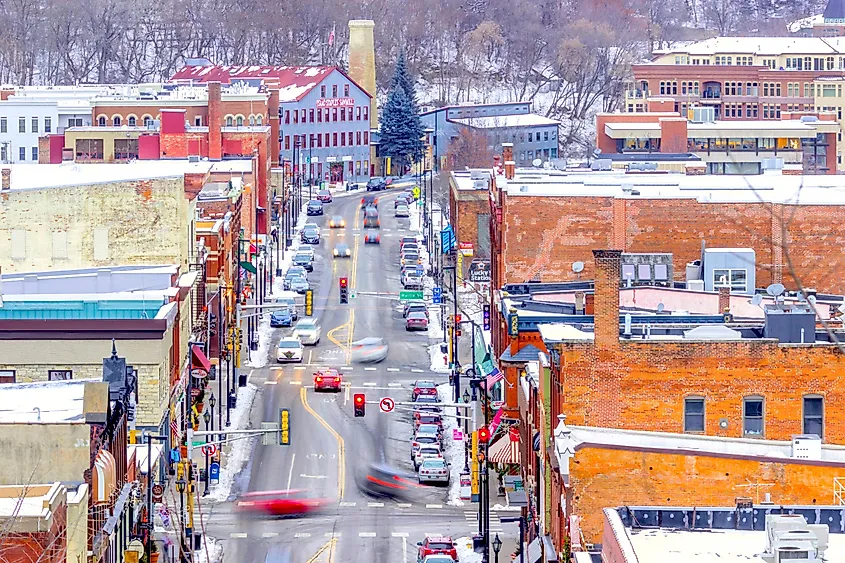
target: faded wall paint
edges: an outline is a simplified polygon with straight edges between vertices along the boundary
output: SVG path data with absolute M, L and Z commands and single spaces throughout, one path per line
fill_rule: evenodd
M 0 485 L 9 485 L 58 481 L 83 481 L 83 472 L 90 468 L 90 427 L 83 420 L 78 423 L 60 424 L 0 424 L 0 452 L 15 452 L 15 455 L 4 455 L 4 463 L 0 464 Z

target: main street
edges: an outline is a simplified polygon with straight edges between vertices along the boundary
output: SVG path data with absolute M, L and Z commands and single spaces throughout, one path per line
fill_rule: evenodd
M 357 489 L 355 476 L 370 463 L 383 461 L 403 470 L 413 471 L 409 458 L 410 414 L 382 414 L 375 403 L 368 404 L 365 418 L 353 418 L 351 395 L 366 392 L 368 403 L 389 396 L 398 401 L 410 401 L 410 386 L 416 378 L 446 382 L 444 374 L 431 373 L 427 332 L 406 332 L 399 297 L 399 239 L 409 234 L 409 218 L 394 219 L 393 202 L 396 192 L 378 192 L 381 223 L 381 245 L 364 245 L 359 193 L 343 195 L 325 206 L 325 215 L 308 218 L 322 227 L 322 242 L 315 249 L 314 271 L 308 275 L 314 294 L 314 315 L 322 326 L 322 339 L 317 347 L 306 347 L 303 365 L 275 365 L 275 343 L 291 329 L 277 329 L 273 335 L 268 366 L 251 371 L 250 382 L 261 388 L 251 416 L 253 425 L 278 420 L 279 408 L 290 408 L 291 445 L 264 446 L 257 440 L 250 461 L 237 480 L 234 493 L 304 488 L 316 496 L 333 499 L 332 507 L 320 515 L 299 519 L 257 520 L 236 514 L 232 502 L 211 506 L 205 533 L 224 541 L 225 560 L 233 562 L 285 561 L 282 552 L 296 562 L 355 562 L 392 563 L 416 560 L 416 543 L 429 534 L 451 535 L 455 538 L 471 535 L 477 528 L 477 507 L 469 503 L 457 508 L 447 504 L 447 488 L 430 488 L 417 502 L 405 503 L 370 498 Z M 350 364 L 349 343 L 370 336 L 386 337 L 390 345 L 389 357 L 378 365 Z M 344 374 L 345 390 L 339 394 L 315 393 L 312 387 L 313 372 L 320 367 L 336 367 Z M 347 304 L 339 304 L 338 278 L 347 276 L 352 297 Z M 332 251 L 337 243 L 347 243 L 352 250 L 351 259 L 333 258 Z M 338 214 L 346 220 L 346 228 L 329 229 L 329 219 Z M 502 533 L 498 518 L 493 512 L 490 531 Z

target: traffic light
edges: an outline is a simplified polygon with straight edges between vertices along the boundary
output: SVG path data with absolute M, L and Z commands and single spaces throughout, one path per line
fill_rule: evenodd
M 454 317 L 456 336 L 460 337 L 462 335 L 461 326 L 462 318 L 460 314 L 455 314 Z
M 484 426 L 480 428 L 479 427 L 478 431 L 478 440 L 480 444 L 488 444 L 490 437 L 490 432 L 488 426 Z
M 340 303 L 348 303 L 348 278 L 342 276 L 339 280 Z
M 489 331 L 491 326 L 490 321 L 491 310 L 489 304 L 485 303 L 483 306 L 483 330 Z
M 353 398 L 354 406 L 354 417 L 365 417 L 365 406 L 366 408 L 365 394 L 361 393 L 356 393 Z

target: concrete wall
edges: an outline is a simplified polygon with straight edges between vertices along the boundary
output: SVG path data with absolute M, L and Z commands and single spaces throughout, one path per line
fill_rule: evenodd
M 0 201 L 0 262 L 4 273 L 13 273 L 98 266 L 144 264 L 177 264 L 187 269 L 190 236 L 194 214 L 195 202 L 186 200 L 183 177 L 157 179 L 4 192 Z M 18 246 L 13 248 L 13 238 Z
M 72 379 L 102 379 L 102 360 L 111 355 L 111 340 L 0 340 L 0 370 L 15 370 L 16 383 L 48 381 L 48 370 L 72 370 Z M 117 340 L 116 345 L 119 356 L 126 358 L 127 364 L 138 370 L 139 384 L 139 394 L 136 414 L 138 426 L 159 426 L 167 405 L 169 396 L 170 351 L 173 335 L 171 326 L 164 334 L 162 340 Z M 190 301 L 186 300 L 182 307 L 182 335 L 190 334 Z M 184 359 L 187 355 L 187 336 L 180 341 L 180 357 Z
M 4 463 L 0 465 L 0 485 L 8 485 L 62 481 L 82 481 L 84 471 L 90 467 L 90 428 L 83 420 L 77 423 L 59 424 L 0 424 L 0 451 L 15 454 L 4 456 Z
M 87 484 L 83 484 L 74 492 L 69 492 L 67 496 L 67 563 L 79 563 L 87 560 L 87 514 L 90 491 Z

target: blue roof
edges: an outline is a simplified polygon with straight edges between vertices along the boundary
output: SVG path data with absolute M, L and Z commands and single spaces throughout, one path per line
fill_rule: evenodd
M 517 362 L 526 362 L 539 360 L 538 359 L 541 352 L 537 347 L 529 344 L 518 351 L 515 355 L 511 355 L 510 346 L 508 346 L 499 358 L 500 361 Z
M 51 320 L 78 319 L 82 320 L 105 319 L 154 319 L 162 306 L 161 302 L 146 300 L 104 300 L 100 301 L 80 300 L 35 300 L 17 301 L 5 300 L 0 308 L 0 320 L 36 320 L 40 319 Z

